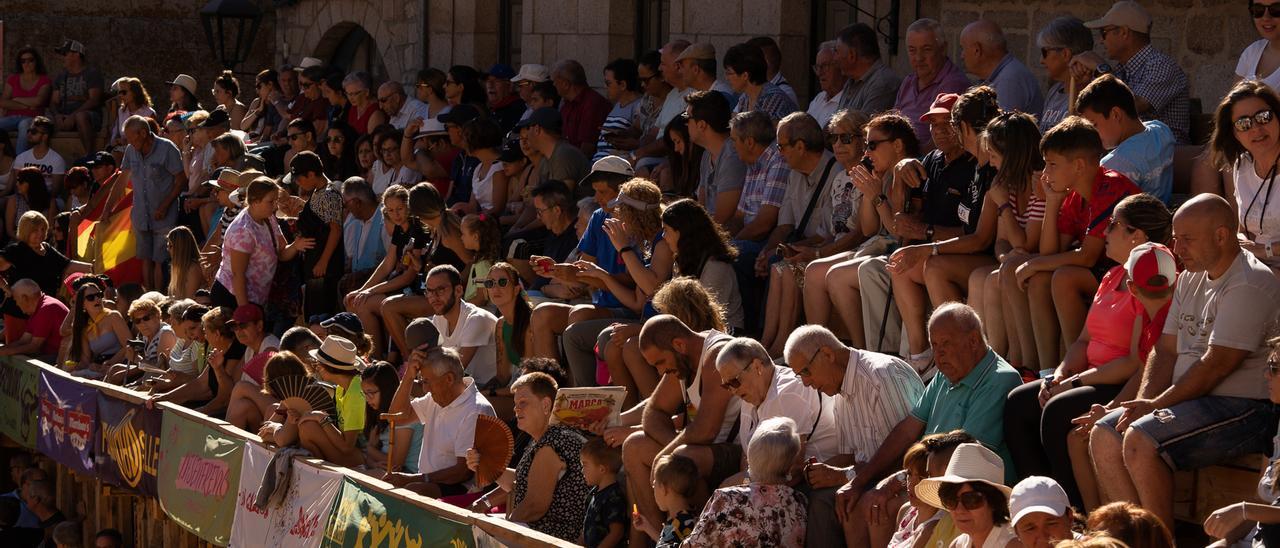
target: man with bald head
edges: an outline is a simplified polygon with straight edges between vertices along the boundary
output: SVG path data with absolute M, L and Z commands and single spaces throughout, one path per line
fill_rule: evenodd
M 622 444 L 623 462 L 628 478 L 628 494 L 639 512 L 651 523 L 662 523 L 664 519 L 655 502 L 650 479 L 654 460 L 685 445 L 707 446 L 716 464 L 710 474 L 726 477 L 737 471 L 739 460 L 733 448 L 732 434 L 739 415 L 740 401 L 723 386 L 721 376 L 715 366 L 720 350 L 734 337 L 715 330 L 695 332 L 673 315 L 656 315 L 646 321 L 639 335 L 641 353 L 648 363 L 654 366 L 661 376 L 642 413 L 642 428 L 631 434 Z M 648 541 L 643 533 L 633 527 L 632 536 L 633 545 Z M 683 429 L 671 417 L 682 416 Z M 721 467 L 732 468 L 724 474 Z
M 1044 101 L 1038 81 L 1027 67 L 1009 52 L 1007 39 L 999 26 L 993 21 L 981 19 L 964 27 L 960 37 L 961 51 L 966 70 L 978 77 L 978 83 L 991 86 L 996 90 L 999 106 L 1005 110 L 1016 110 L 1039 117 L 1042 113 Z
M 60 327 L 68 313 L 68 307 L 57 299 L 44 293 L 35 281 L 24 278 L 14 283 L 11 289 L 13 298 L 18 306 L 28 319 L 25 324 L 22 335 L 14 343 L 0 346 L 0 356 L 15 355 L 28 355 L 37 357 L 49 363 L 55 361 L 61 341 Z
M 1147 362 L 1137 397 L 1124 403 L 1096 423 L 1090 438 L 1091 455 L 1105 499 L 1135 501 L 1161 518 L 1168 527 L 1173 527 L 1173 472 L 1204 467 L 1251 453 L 1267 453 L 1278 422 L 1275 406 L 1269 402 L 1265 377 L 1268 368 L 1266 339 L 1280 309 L 1280 282 L 1268 267 L 1239 245 L 1237 219 L 1227 201 L 1217 195 L 1199 194 L 1179 208 L 1173 219 L 1174 249 L 1187 270 L 1179 277 L 1163 333 Z M 1103 412 L 1097 405 L 1094 414 Z
M 1022 383 L 1019 373 L 988 346 L 980 319 L 974 309 L 965 304 L 950 302 L 936 308 L 928 321 L 927 328 L 937 371 L 906 417 L 899 421 L 867 463 L 857 466 L 855 476 L 837 491 L 836 512 L 844 526 L 847 541 L 850 546 L 885 545 L 894 528 L 897 510 L 907 498 L 905 481 L 887 481 L 882 487 L 874 488 L 885 475 L 899 469 L 905 451 L 922 436 L 962 429 L 1002 456 L 1007 484 L 1016 479 L 1004 438 L 1004 404 L 1009 392 Z
M 425 104 L 413 97 L 408 97 L 401 83 L 396 81 L 388 81 L 379 86 L 377 93 L 377 98 L 380 108 L 388 114 L 390 124 L 397 129 L 402 130 L 411 122 L 417 119 L 425 119 L 429 117 L 428 108 Z

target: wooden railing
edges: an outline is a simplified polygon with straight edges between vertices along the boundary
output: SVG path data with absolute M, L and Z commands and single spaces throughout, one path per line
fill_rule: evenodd
M 109 527 L 122 530 L 134 546 L 195 547 L 222 545 L 194 534 L 165 512 L 159 496 L 148 496 L 136 490 L 106 484 L 100 474 L 87 475 L 59 462 L 56 469 L 57 504 L 66 514 L 87 515 L 84 525 L 86 537 L 95 531 Z M 365 492 L 410 506 L 414 509 L 448 521 L 454 529 L 464 526 L 474 532 L 447 544 L 452 548 L 464 546 L 487 546 L 496 541 L 513 546 L 565 546 L 565 542 L 500 518 L 478 514 L 395 487 L 360 471 L 334 465 L 325 461 L 295 457 L 292 465 L 333 472 Z M 31 409 L 31 374 L 35 375 L 37 402 L 43 401 L 45 395 L 41 375 L 50 375 L 62 381 L 70 381 L 97 392 L 100 396 L 142 407 L 148 396 L 133 390 L 96 381 L 77 378 L 39 361 L 17 357 L 0 360 L 0 415 L 8 415 L 17 409 L 29 415 L 0 417 L 0 432 L 8 442 L 36 450 L 40 444 L 32 442 L 33 436 L 20 433 L 34 428 L 34 439 L 41 439 L 42 404 L 38 403 Z M 244 444 L 263 444 L 259 437 L 222 421 L 174 404 L 161 402 L 154 407 L 176 418 L 197 424 Z M 392 524 L 374 519 L 372 527 L 400 527 L 391 533 L 365 530 L 361 535 L 360 546 L 434 546 L 440 543 L 414 544 L 403 524 Z M 162 469 L 166 460 L 180 458 L 162 432 L 157 444 L 160 449 L 151 472 Z M 262 539 L 237 538 L 233 535 L 228 539 L 233 546 L 259 546 Z M 352 539 L 340 540 L 321 534 L 320 545 L 352 545 Z M 349 512 L 339 494 L 330 513 L 336 514 L 340 507 Z M 99 421 L 95 415 L 93 437 L 102 437 Z M 319 526 L 323 532 L 326 521 L 320 521 Z

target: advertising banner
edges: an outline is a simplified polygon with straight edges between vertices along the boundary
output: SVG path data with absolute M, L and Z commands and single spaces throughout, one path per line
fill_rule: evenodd
M 149 497 L 157 496 L 157 469 L 161 448 L 161 435 L 162 411 L 100 394 L 98 401 L 98 430 L 95 462 L 99 477 L 105 483 L 134 490 Z
M 24 359 L 16 357 L 0 358 L 0 433 L 28 449 L 34 449 L 38 417 L 39 369 Z
M 428 547 L 475 548 L 471 526 L 434 515 L 425 509 L 399 499 L 370 490 L 348 479 L 344 481 L 326 528 L 323 546 L 329 548 L 420 548 Z
M 41 370 L 39 394 L 39 427 L 36 444 L 39 451 L 77 472 L 94 475 L 94 449 L 98 393 L 95 389 L 81 385 L 56 373 Z
M 245 441 L 172 412 L 164 412 L 162 420 L 161 436 L 164 441 L 157 480 L 161 508 L 176 522 L 208 542 L 222 546 L 229 544 L 240 479 Z
M 294 459 L 288 479 L 287 490 L 278 506 L 258 509 L 254 503 L 258 490 L 268 472 L 273 453 L 257 443 L 250 442 L 245 444 L 231 538 L 229 546 L 285 548 L 307 548 L 320 547 L 334 502 L 343 481 L 342 474 L 302 463 Z M 279 481 L 275 475 L 268 481 Z

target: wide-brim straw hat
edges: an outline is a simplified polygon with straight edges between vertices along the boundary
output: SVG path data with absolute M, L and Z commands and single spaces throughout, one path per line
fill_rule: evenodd
M 991 486 L 1002 492 L 1008 498 L 1013 490 L 1004 484 L 1005 469 L 1001 457 L 981 444 L 975 443 L 966 443 L 958 446 L 954 452 L 943 475 L 922 480 L 915 488 L 915 495 L 919 500 L 936 508 L 945 510 L 938 492 L 944 484 L 959 484 L 971 482 L 980 482 Z

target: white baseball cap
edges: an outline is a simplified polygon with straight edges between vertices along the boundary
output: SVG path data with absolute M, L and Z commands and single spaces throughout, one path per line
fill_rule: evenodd
M 544 82 L 550 79 L 548 67 L 540 64 L 523 64 L 520 68 L 517 74 L 510 79 L 513 83 L 518 83 L 524 81 L 528 81 L 537 83 Z
M 1059 517 L 1065 516 L 1070 506 L 1069 499 L 1063 488 L 1053 479 L 1041 476 L 1030 476 L 1015 485 L 1009 498 L 1010 513 L 1012 517 L 1010 523 L 1016 526 L 1017 522 L 1027 515 L 1038 512 L 1050 514 Z

